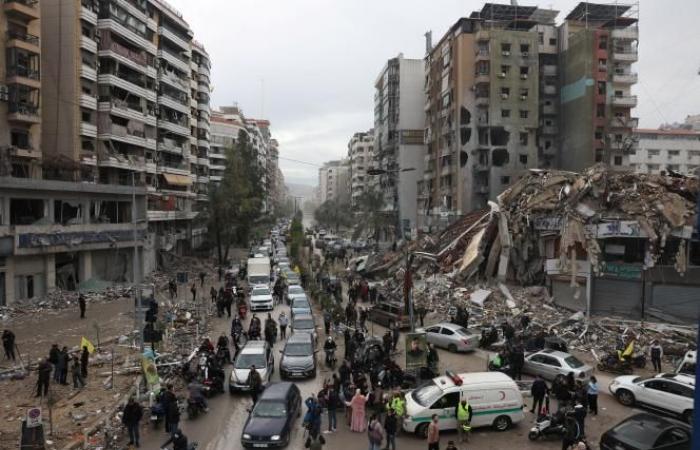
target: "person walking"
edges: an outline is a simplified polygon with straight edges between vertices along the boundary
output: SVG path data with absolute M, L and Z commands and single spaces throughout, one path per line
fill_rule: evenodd
M 258 398 L 259 390 L 262 384 L 262 380 L 260 375 L 257 371 L 255 365 L 251 365 L 248 376 L 247 383 L 249 386 L 252 401 L 254 406 L 257 402 Z
M 88 374 L 88 373 L 89 352 L 87 346 L 83 346 L 81 356 L 80 363 L 81 361 L 81 375 L 83 378 L 87 378 Z
M 127 429 L 129 437 L 129 441 L 127 445 L 135 445 L 136 449 L 140 447 L 139 425 L 143 415 L 143 409 L 139 403 L 135 401 L 135 397 L 131 396 L 124 408 L 122 422 Z
M 395 440 L 398 429 L 398 419 L 395 412 L 393 408 L 390 408 L 388 411 L 384 421 L 384 427 L 386 438 L 386 443 L 385 450 L 396 450 L 396 444 Z
M 662 370 L 661 361 L 663 354 L 663 349 L 658 340 L 654 340 L 651 345 L 650 350 L 651 359 L 655 372 L 660 373 Z
M 77 356 L 73 356 L 71 371 L 74 389 L 82 389 L 86 384 L 84 379 L 81 373 L 81 367 L 80 362 Z
M 580 432 L 579 437 L 585 437 L 585 418 L 587 414 L 586 409 L 579 401 L 576 401 L 573 414 L 575 419 L 578 424 Z
M 4 329 L 2 336 L 2 341 L 5 354 L 5 359 L 15 361 L 15 336 L 13 332 L 8 329 Z
M 433 374 L 433 376 L 437 376 L 439 372 L 439 355 L 437 351 L 431 342 L 428 346 L 428 350 L 426 359 L 428 368 Z
M 400 327 L 399 323 L 395 322 L 393 323 L 392 334 L 392 350 L 395 352 L 397 349 L 397 345 L 399 340 L 400 334 Z
M 191 286 L 190 290 L 192 294 L 192 302 L 194 302 L 196 301 L 197 287 L 195 282 L 193 282 Z
M 85 318 L 86 304 L 86 300 L 85 296 L 81 293 L 79 296 L 78 302 L 79 306 L 80 314 L 80 319 L 84 319 Z
M 69 361 L 69 357 L 68 350 L 65 345 L 61 350 L 58 356 L 58 361 L 55 370 L 58 375 L 58 379 L 54 381 L 56 381 L 62 385 L 67 385 L 67 376 Z
M 531 387 L 531 394 L 533 399 L 533 403 L 530 412 L 536 414 L 538 417 L 542 408 L 545 396 L 548 392 L 548 388 L 545 381 L 539 373 L 536 378 Z
M 598 412 L 598 406 L 597 408 L 598 400 L 598 387 L 597 380 L 595 376 L 591 376 L 588 383 L 587 388 L 587 396 L 589 409 L 592 414 L 597 416 Z
M 383 431 L 382 426 L 378 419 L 376 414 L 373 414 L 370 418 L 368 426 L 368 437 L 369 445 L 368 450 L 380 450 L 383 439 Z
M 205 278 L 206 277 L 206 273 L 202 271 L 199 274 L 200 282 L 200 286 L 203 287 Z
M 279 315 L 278 320 L 279 326 L 281 339 L 286 339 L 286 330 L 289 323 L 289 320 L 284 311 Z
M 350 424 L 351 431 L 358 432 L 365 432 L 366 423 L 365 408 L 368 396 L 362 395 L 360 389 L 356 389 L 355 394 L 349 403 L 348 401 L 346 405 L 352 409 L 351 423 Z
M 470 424 L 472 417 L 472 413 L 473 413 L 471 405 L 469 405 L 466 399 L 462 399 L 455 409 L 455 416 L 457 420 L 457 427 L 458 435 L 460 442 L 464 442 L 469 440 L 469 434 L 471 429 Z
M 52 366 L 48 359 L 40 359 L 38 366 L 38 373 L 37 388 L 36 397 L 48 396 L 49 385 L 51 376 Z
M 210 293 L 211 301 L 214 305 L 216 303 L 217 299 L 217 291 L 214 286 L 211 286 L 210 289 Z
M 432 414 L 431 421 L 428 427 L 427 438 L 428 450 L 439 450 L 439 446 L 440 438 L 439 432 L 438 415 L 436 414 Z
M 328 417 L 328 432 L 335 432 L 337 428 L 337 416 L 336 414 L 337 408 L 340 402 L 339 396 L 335 386 L 334 385 L 330 385 L 327 391 L 326 396 L 326 405 Z
M 330 331 L 332 319 L 332 315 L 330 311 L 328 309 L 324 310 L 323 315 L 324 327 L 326 336 L 330 335 Z
M 166 432 L 170 433 L 171 437 L 175 437 L 176 434 L 179 429 L 180 414 L 180 410 L 177 399 L 176 399 L 172 391 L 172 387 L 170 384 L 168 390 L 173 398 L 169 400 L 167 404 L 165 420 L 166 422 Z
M 173 384 L 168 384 L 165 390 L 162 395 L 161 401 L 163 408 L 165 419 L 165 432 L 171 432 L 170 426 L 169 413 L 169 408 L 171 403 L 177 404 L 177 399 L 173 391 Z

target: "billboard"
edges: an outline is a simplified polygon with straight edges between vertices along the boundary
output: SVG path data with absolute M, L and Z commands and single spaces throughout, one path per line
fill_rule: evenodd
M 422 367 L 427 367 L 427 357 L 428 351 L 426 333 L 407 333 L 405 341 L 406 370 L 418 369 Z

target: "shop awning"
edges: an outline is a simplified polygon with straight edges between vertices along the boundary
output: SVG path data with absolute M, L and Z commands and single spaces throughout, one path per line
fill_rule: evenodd
M 164 173 L 163 172 L 163 176 L 165 180 L 169 185 L 178 186 L 188 186 L 192 184 L 192 180 L 189 176 Z

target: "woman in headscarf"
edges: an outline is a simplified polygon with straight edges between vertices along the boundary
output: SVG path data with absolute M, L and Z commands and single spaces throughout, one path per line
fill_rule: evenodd
M 358 432 L 364 432 L 366 428 L 367 422 L 365 412 L 365 405 L 369 396 L 362 396 L 360 389 L 356 389 L 355 394 L 351 401 L 347 404 L 351 409 L 352 411 L 350 427 L 351 431 Z

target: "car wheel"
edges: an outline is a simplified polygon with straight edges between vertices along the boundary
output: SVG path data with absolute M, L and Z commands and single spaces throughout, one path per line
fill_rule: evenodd
M 447 348 L 449 352 L 456 353 L 457 351 L 457 346 L 454 344 L 449 344 Z
M 633 393 L 628 390 L 624 389 L 621 389 L 617 391 L 616 396 L 619 402 L 624 405 L 627 406 L 633 406 L 635 403 L 635 398 Z
M 682 417 L 685 422 L 691 425 L 693 424 L 693 410 L 688 410 L 683 413 Z
M 494 420 L 493 425 L 494 429 L 498 431 L 503 431 L 507 430 L 510 426 L 511 424 L 511 420 L 508 416 L 502 415 L 503 416 L 499 416 Z
M 418 438 L 423 439 L 427 439 L 428 431 L 428 424 L 426 423 L 422 423 L 416 427 L 415 433 Z

